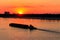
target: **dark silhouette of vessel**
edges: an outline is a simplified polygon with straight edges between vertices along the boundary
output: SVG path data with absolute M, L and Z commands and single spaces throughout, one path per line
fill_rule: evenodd
M 35 27 L 31 25 L 19 24 L 13 23 L 8 24 L 12 27 L 20 28 L 24 29 L 28 29 L 33 30 L 38 28 L 35 28 Z
M 21 24 L 14 23 L 10 23 L 9 26 L 17 28 L 28 29 L 30 29 L 32 31 L 33 30 L 37 30 L 49 32 L 58 33 L 60 34 L 60 32 L 50 30 L 46 29 L 40 29 L 35 27 L 31 25 Z

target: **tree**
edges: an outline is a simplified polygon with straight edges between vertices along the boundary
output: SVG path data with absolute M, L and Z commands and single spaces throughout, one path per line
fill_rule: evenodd
M 9 15 L 11 13 L 7 11 L 4 12 L 5 15 Z

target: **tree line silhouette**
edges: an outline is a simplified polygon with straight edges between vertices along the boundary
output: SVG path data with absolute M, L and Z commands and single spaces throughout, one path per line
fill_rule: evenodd
M 43 19 L 60 19 L 60 14 L 10 14 L 10 12 L 6 12 L 5 10 L 4 14 L 0 14 L 0 17 L 11 18 L 32 18 Z

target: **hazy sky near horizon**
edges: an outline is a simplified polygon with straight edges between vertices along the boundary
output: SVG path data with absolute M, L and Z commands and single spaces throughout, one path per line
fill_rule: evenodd
M 23 9 L 28 11 L 25 12 L 28 13 L 60 13 L 60 0 L 0 0 L 0 13 L 5 12 L 3 11 L 8 11 L 16 13 L 18 12 L 15 12 L 16 8 L 19 9 L 25 8 Z

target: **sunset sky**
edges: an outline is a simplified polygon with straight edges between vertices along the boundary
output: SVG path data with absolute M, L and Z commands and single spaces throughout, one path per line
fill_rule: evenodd
M 10 11 L 12 13 L 19 13 L 17 12 L 22 11 L 24 13 L 39 13 L 37 14 L 42 13 L 60 13 L 60 0 L 0 0 L 0 13 L 3 13 L 5 11 Z

